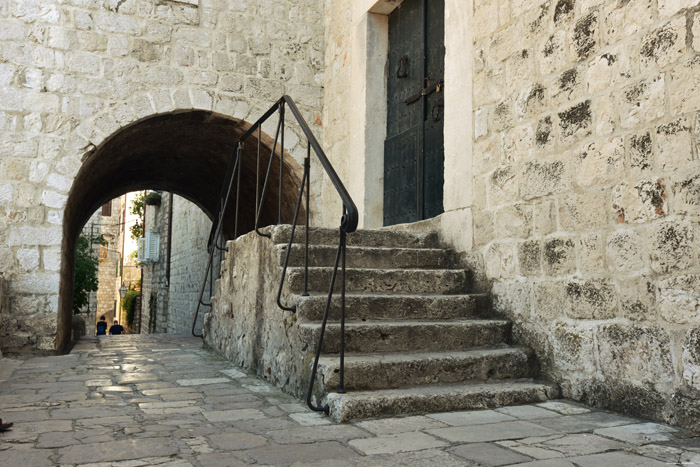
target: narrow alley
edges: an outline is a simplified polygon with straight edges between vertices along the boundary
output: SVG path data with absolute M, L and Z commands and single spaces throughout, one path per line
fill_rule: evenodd
M 337 424 L 308 410 L 305 405 L 255 377 L 249 376 L 203 347 L 199 338 L 171 335 L 132 335 L 83 338 L 69 355 L 0 360 L 0 418 L 16 423 L 12 429 L 0 434 L 0 466 L 153 466 L 318 465 L 338 466 L 403 465 L 474 466 L 521 465 L 531 467 L 559 467 L 700 465 L 700 437 L 673 428 L 600 411 L 562 400 L 490 410 L 447 413 Z

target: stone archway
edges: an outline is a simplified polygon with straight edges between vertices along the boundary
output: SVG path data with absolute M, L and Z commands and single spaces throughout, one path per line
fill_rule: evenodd
M 80 230 L 93 212 L 105 202 L 126 192 L 149 188 L 172 192 L 190 200 L 203 210 L 210 218 L 214 215 L 229 160 L 233 152 L 236 139 L 251 126 L 245 121 L 204 110 L 188 110 L 150 116 L 119 129 L 83 157 L 83 162 L 75 177 L 67 199 L 64 212 L 56 344 L 57 353 L 65 352 L 70 344 L 70 333 L 75 247 Z M 254 224 L 257 157 L 257 139 L 250 139 L 244 150 L 241 178 L 241 192 L 238 233 L 245 233 L 253 229 Z M 292 157 L 284 157 L 282 205 L 282 221 L 289 221 L 293 215 L 300 182 L 301 167 Z M 270 187 L 262 209 L 260 226 L 277 223 L 279 199 L 276 188 L 279 183 L 279 162 L 273 162 L 270 177 Z M 269 160 L 273 139 L 263 133 L 261 137 L 260 186 Z M 233 214 L 225 219 L 223 228 L 228 239 L 233 237 Z M 279 147 L 274 159 L 279 161 Z

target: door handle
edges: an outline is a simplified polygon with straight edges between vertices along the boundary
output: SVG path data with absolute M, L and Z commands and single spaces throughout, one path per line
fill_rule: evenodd
M 404 104 L 408 105 L 412 104 L 417 101 L 422 97 L 428 96 L 433 93 L 440 93 L 444 88 L 444 80 L 439 81 L 429 85 L 421 90 L 420 92 L 413 95 L 404 100 Z

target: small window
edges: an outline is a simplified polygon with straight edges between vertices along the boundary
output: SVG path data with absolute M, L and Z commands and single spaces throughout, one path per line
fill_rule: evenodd
M 112 213 L 112 208 L 111 201 L 106 202 L 102 207 L 102 216 L 105 217 L 111 217 Z

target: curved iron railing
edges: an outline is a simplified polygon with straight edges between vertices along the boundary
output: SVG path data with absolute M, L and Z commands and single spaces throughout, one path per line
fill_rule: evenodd
M 233 239 L 238 236 L 238 218 L 244 141 L 257 132 L 257 142 L 255 219 L 254 228 L 258 235 L 271 238 L 271 234 L 261 232 L 259 223 L 268 187 L 274 157 L 279 141 L 280 149 L 278 200 L 278 225 L 282 219 L 282 198 L 284 166 L 284 153 L 285 109 L 289 109 L 307 140 L 307 153 L 304 161 L 301 185 L 298 195 L 277 296 L 277 303 L 280 309 L 294 313 L 297 305 L 287 306 L 281 302 L 283 288 L 304 194 L 306 203 L 305 220 L 304 296 L 308 295 L 310 184 L 310 159 L 312 150 L 341 198 L 343 209 L 339 230 L 339 241 L 324 313 L 307 392 L 307 404 L 313 411 L 329 413 L 328 404 L 322 407 L 313 405 L 312 395 L 327 322 L 336 282 L 340 281 L 340 381 L 337 393 L 344 393 L 344 340 L 345 318 L 345 266 L 347 234 L 356 231 L 359 217 L 355 204 L 291 97 L 285 95 L 279 100 L 238 139 L 226 173 L 209 238 L 209 259 L 200 291 L 197 307 L 192 327 L 192 335 L 199 337 L 204 337 L 194 331 L 201 306 L 211 307 L 212 303 L 202 301 L 208 283 L 210 298 L 213 294 L 214 270 L 214 256 L 219 252 L 219 265 L 227 248 L 219 244 L 222 234 L 223 223 L 232 191 L 235 186 L 236 196 Z M 266 171 L 262 192 L 259 188 L 259 180 L 262 125 L 276 113 L 279 115 L 274 141 Z M 341 273 L 338 280 L 339 268 Z

